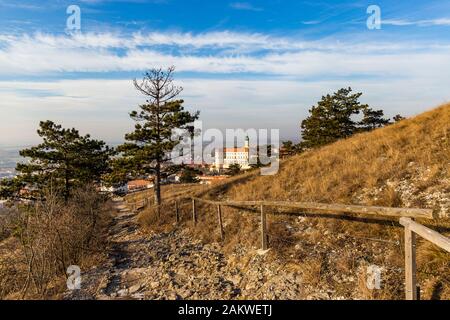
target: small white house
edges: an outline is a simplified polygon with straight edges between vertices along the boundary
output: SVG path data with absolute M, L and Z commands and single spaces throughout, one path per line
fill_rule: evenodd
M 163 183 L 169 183 L 167 184 L 174 183 L 179 183 L 180 181 L 180 175 L 178 174 L 173 174 L 167 177 L 167 178 L 162 180 Z
M 101 192 L 116 193 L 127 193 L 128 191 L 128 185 L 126 184 L 118 186 L 108 186 L 102 185 L 100 189 Z

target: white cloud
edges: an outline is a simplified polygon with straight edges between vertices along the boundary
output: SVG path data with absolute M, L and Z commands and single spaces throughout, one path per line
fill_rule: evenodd
M 315 41 L 304 41 L 293 38 L 273 37 L 268 35 L 224 32 L 215 32 L 196 35 L 188 33 L 163 33 L 135 34 L 130 37 L 111 34 L 84 34 L 73 36 L 58 36 L 40 33 L 20 36 L 0 35 L 0 76 L 21 75 L 36 75 L 63 72 L 92 72 L 137 71 L 151 67 L 175 64 L 179 71 L 207 73 L 258 73 L 281 76 L 298 77 L 316 77 L 387 76 L 404 77 L 421 76 L 432 77 L 437 73 L 448 72 L 450 68 L 450 48 L 449 44 L 433 45 L 426 43 L 348 43 L 329 40 Z
M 22 1 L 16 2 L 18 1 L 8 1 L 10 0 L 5 1 L 1 0 L 3 1 L 0 1 L 0 7 L 4 7 L 9 8 L 27 10 L 44 10 L 44 7 Z
M 235 2 L 230 4 L 230 7 L 237 10 L 256 11 L 263 11 L 263 9 L 259 7 L 257 7 L 248 2 Z
M 190 78 L 178 79 L 177 84 L 182 85 L 185 89 L 181 95 L 188 110 L 200 110 L 205 128 L 279 128 L 283 139 L 294 139 L 299 137 L 299 123 L 307 114 L 309 108 L 318 101 L 323 94 L 330 93 L 344 86 L 352 86 L 354 90 L 364 92 L 362 100 L 375 107 L 384 109 L 389 117 L 399 113 L 406 116 L 418 113 L 450 99 L 448 92 L 448 83 L 442 81 L 443 77 L 434 79 L 418 78 L 411 80 L 376 80 L 328 81 L 324 80 L 310 81 L 278 80 L 221 80 Z M 95 80 L 64 80 L 52 82 L 14 82 L 4 81 L 0 82 L 0 117 L 3 121 L 0 130 L 0 145 L 9 144 L 35 143 L 39 141 L 35 131 L 40 120 L 50 119 L 60 123 L 67 127 L 76 127 L 83 132 L 108 141 L 121 141 L 125 133 L 132 129 L 133 122 L 127 114 L 145 100 L 137 94 L 130 80 L 93 79 Z M 50 95 L 36 96 L 18 94 L 21 90 L 52 91 L 59 93 L 54 96 Z
M 435 18 L 437 19 L 416 20 L 394 19 L 384 19 L 382 20 L 382 24 L 388 25 L 399 26 L 418 26 L 422 27 L 433 26 L 450 26 L 450 18 Z
M 106 79 L 110 71 L 134 71 L 138 77 L 141 69 L 176 64 L 177 71 L 200 72 L 192 79 L 176 77 L 185 88 L 183 94 L 186 104 L 202 111 L 202 117 L 207 127 L 267 127 L 282 128 L 282 138 L 297 137 L 299 121 L 306 116 L 308 108 L 324 94 L 349 85 L 364 93 L 363 101 L 384 109 L 391 116 L 397 113 L 410 115 L 450 99 L 448 88 L 450 84 L 450 46 L 445 43 L 437 45 L 424 42 L 339 42 L 328 39 L 317 41 L 306 41 L 293 37 L 278 37 L 262 34 L 224 32 L 198 33 L 139 33 L 129 36 L 114 34 L 83 34 L 72 37 L 41 34 L 16 36 L 0 34 L 0 77 L 13 79 L 15 75 L 39 77 L 48 73 L 62 75 L 66 72 L 105 72 L 105 79 L 46 81 L 0 81 L 0 117 L 3 121 L 0 130 L 0 144 L 20 143 L 36 139 L 35 131 L 39 120 L 52 119 L 66 126 L 74 126 L 97 137 L 111 141 L 120 140 L 133 124 L 126 114 L 144 100 L 136 93 L 129 80 Z M 242 73 L 268 74 L 265 80 L 239 80 Z M 231 73 L 234 80 L 212 79 L 203 74 Z
M 312 20 L 308 21 L 302 21 L 301 23 L 305 25 L 316 25 L 321 23 L 321 21 L 319 20 Z

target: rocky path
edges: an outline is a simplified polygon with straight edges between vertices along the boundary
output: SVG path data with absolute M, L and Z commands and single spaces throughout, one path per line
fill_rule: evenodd
M 106 263 L 83 272 L 81 289 L 66 293 L 66 299 L 245 299 L 302 299 L 299 276 L 294 272 L 283 272 L 283 266 L 263 263 L 266 257 L 255 252 L 247 256 L 244 263 L 236 256 L 224 257 L 219 244 L 204 244 L 192 238 L 181 228 L 168 233 L 152 234 L 144 234 L 139 229 L 136 215 L 129 211 L 120 199 L 115 201 L 116 212 L 110 232 Z

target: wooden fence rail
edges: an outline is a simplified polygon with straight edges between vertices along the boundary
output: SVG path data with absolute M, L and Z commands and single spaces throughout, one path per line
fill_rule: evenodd
M 406 280 L 405 284 L 406 300 L 417 300 L 416 277 L 416 267 L 415 234 L 417 234 L 450 252 L 450 239 L 428 228 L 413 221 L 411 218 L 419 218 L 434 219 L 433 210 L 429 209 L 403 208 L 397 208 L 370 206 L 331 204 L 304 202 L 268 201 L 219 201 L 207 200 L 199 198 L 191 198 L 193 207 L 193 220 L 195 225 L 197 222 L 197 209 L 196 202 L 202 202 L 208 204 L 218 206 L 219 225 L 222 241 L 224 238 L 224 234 L 221 210 L 221 206 L 239 207 L 244 206 L 260 206 L 261 238 L 261 246 L 262 250 L 268 250 L 267 220 L 266 215 L 265 206 L 296 208 L 305 211 L 325 211 L 331 214 L 337 214 L 346 213 L 364 215 L 372 215 L 400 218 L 400 222 L 405 228 L 405 276 Z
M 450 253 L 450 239 L 433 230 L 413 221 L 411 218 L 400 218 L 400 224 L 404 226 L 405 230 L 405 288 L 406 300 L 417 300 L 417 291 L 416 264 L 416 234 L 438 246 Z
M 261 224 L 261 246 L 262 250 L 267 250 L 268 246 L 267 223 L 266 214 L 264 208 L 266 206 L 293 208 L 300 209 L 304 211 L 319 211 L 334 214 L 350 213 L 352 214 L 386 216 L 389 217 L 401 217 L 424 218 L 433 219 L 433 210 L 429 209 L 405 208 L 397 208 L 373 206 L 350 205 L 334 204 L 329 204 L 305 202 L 271 201 L 216 201 L 193 197 L 192 199 L 192 212 L 194 226 L 197 222 L 197 208 L 196 203 L 201 202 L 219 207 L 224 206 L 236 207 L 243 206 L 259 206 L 261 214 L 260 220 Z M 224 237 L 221 217 L 220 215 L 219 226 L 222 239 Z
M 433 218 L 433 209 L 401 208 L 397 208 L 373 206 L 350 205 L 336 204 L 328 204 L 308 202 L 273 201 L 215 201 L 198 198 L 191 198 L 197 201 L 207 203 L 214 205 L 233 206 L 270 206 L 277 207 L 294 208 L 309 211 L 320 211 L 332 214 L 340 214 L 344 213 L 381 216 L 396 217 L 424 218 L 431 219 Z
M 131 203 L 127 203 L 127 206 L 129 206 L 132 212 L 135 212 L 139 210 L 145 209 L 149 204 L 149 202 L 147 198 L 145 198 L 142 200 Z
M 218 223 L 221 239 L 224 240 L 225 233 L 224 232 L 222 210 L 222 206 L 237 207 L 243 207 L 247 206 L 260 208 L 261 236 L 261 246 L 262 250 L 268 250 L 267 220 L 265 207 L 277 207 L 294 208 L 299 209 L 305 212 L 326 212 L 330 214 L 350 214 L 393 217 L 400 218 L 400 223 L 405 229 L 405 293 L 407 300 L 417 300 L 416 269 L 416 234 L 422 237 L 449 252 L 450 252 L 450 239 L 420 224 L 413 221 L 412 218 L 417 218 L 434 219 L 433 210 L 429 209 L 405 208 L 396 208 L 373 206 L 350 205 L 336 204 L 328 204 L 308 202 L 266 201 L 216 201 L 193 197 L 182 197 L 175 200 L 175 212 L 177 224 L 180 221 L 179 202 L 189 200 L 192 202 L 192 216 L 193 224 L 196 225 L 197 221 L 198 210 L 197 203 L 206 203 L 217 207 L 217 213 Z M 147 198 L 134 203 L 128 204 L 134 211 L 145 208 L 150 204 Z

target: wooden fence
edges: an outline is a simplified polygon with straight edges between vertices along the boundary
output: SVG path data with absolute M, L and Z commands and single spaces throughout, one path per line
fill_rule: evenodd
M 145 198 L 142 200 L 131 203 L 127 203 L 127 204 L 130 208 L 131 211 L 136 212 L 140 210 L 142 210 L 146 208 L 149 204 L 149 199 L 147 198 Z
M 417 300 L 418 296 L 417 297 L 416 267 L 416 234 L 438 246 L 450 253 L 450 239 L 416 222 L 409 218 L 400 218 L 400 224 L 404 226 L 405 232 L 405 288 L 406 300 Z
M 247 206 L 260 208 L 261 234 L 261 250 L 268 250 L 266 213 L 263 207 L 279 207 L 300 209 L 304 211 L 325 212 L 332 214 L 342 214 L 349 213 L 353 214 L 375 216 L 398 217 L 421 218 L 433 219 L 433 210 L 429 209 L 401 208 L 396 208 L 373 206 L 347 205 L 337 204 L 329 204 L 306 202 L 269 201 L 215 201 L 198 198 L 192 198 L 192 212 L 194 225 L 197 221 L 197 215 L 196 202 L 201 202 L 217 206 L 220 232 L 223 238 L 223 231 L 221 211 L 221 206 L 238 207 L 243 207 Z
M 214 201 L 195 197 L 191 198 L 185 198 L 175 199 L 175 213 L 177 224 L 180 220 L 179 207 L 179 201 L 191 200 L 192 204 L 192 221 L 195 226 L 198 221 L 197 217 L 198 213 L 197 203 L 204 203 L 217 207 L 217 221 L 221 239 L 224 240 L 225 234 L 223 224 L 222 207 L 258 207 L 260 212 L 261 250 L 268 250 L 267 213 L 264 207 L 279 207 L 300 209 L 304 212 L 325 212 L 329 214 L 349 214 L 367 216 L 376 216 L 396 218 L 400 218 L 400 223 L 405 229 L 405 284 L 406 300 L 417 300 L 416 269 L 416 239 L 415 235 L 417 234 L 430 241 L 446 251 L 450 252 L 450 239 L 412 220 L 416 218 L 429 219 L 434 219 L 433 210 L 429 209 L 405 208 L 397 208 L 373 206 L 330 204 L 307 202 L 267 201 Z M 130 204 L 133 211 L 145 208 L 149 203 L 146 199 Z

